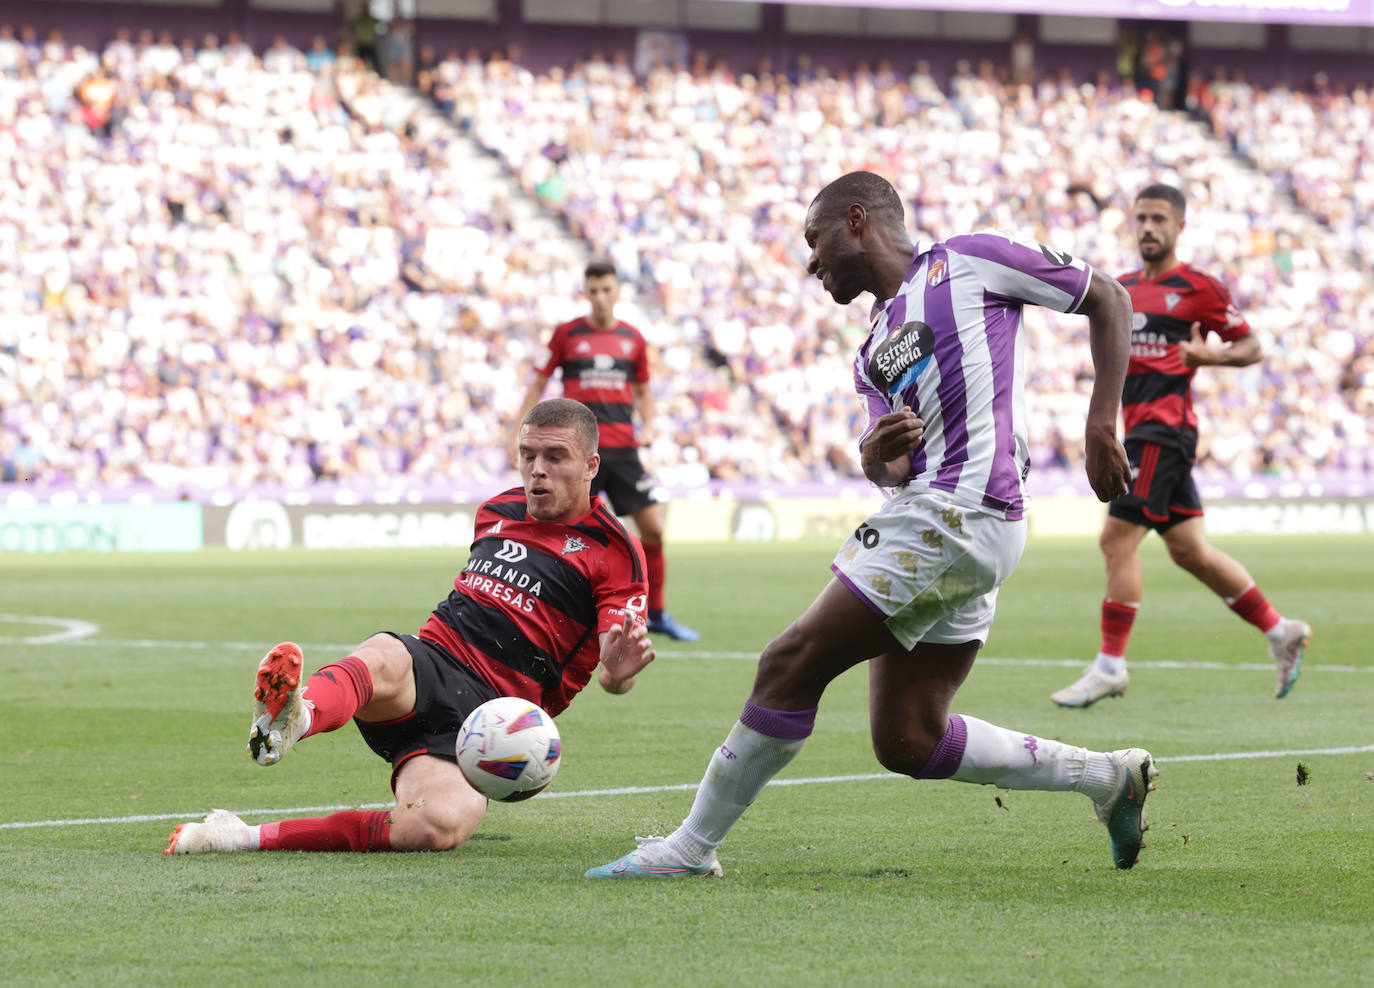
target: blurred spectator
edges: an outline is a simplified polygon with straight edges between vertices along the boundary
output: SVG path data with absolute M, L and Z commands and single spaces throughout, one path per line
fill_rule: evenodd
M 853 437 L 861 410 L 847 387 L 852 350 L 868 327 L 863 305 L 835 308 L 806 276 L 801 224 L 811 194 L 842 171 L 869 167 L 895 179 L 921 239 L 992 225 L 1019 229 L 1114 273 L 1135 265 L 1125 210 L 1136 190 L 1157 179 L 1181 186 L 1189 197 L 1189 260 L 1225 279 L 1266 347 L 1263 363 L 1225 376 L 1198 375 L 1194 395 L 1206 438 L 1202 466 L 1234 478 L 1374 472 L 1374 290 L 1359 258 L 1374 256 L 1374 130 L 1366 88 L 1314 96 L 1214 79 L 1213 132 L 1118 88 L 1044 77 L 1031 86 L 1004 86 L 994 67 L 962 65 L 943 93 L 926 67 L 860 66 L 848 74 L 730 73 L 706 59 L 693 71 L 660 66 L 640 80 L 617 52 L 536 76 L 511 57 L 448 56 L 432 66 L 434 100 L 451 126 L 347 53 L 313 62 L 281 40 L 259 59 L 236 34 L 185 53 L 166 36 L 117 37 L 102 54 L 38 45 L 32 28 L 0 31 L 0 474 L 25 481 L 191 491 L 388 476 L 399 482 L 488 486 L 508 479 L 503 442 L 542 327 L 570 319 L 577 264 L 549 257 L 557 245 L 523 219 L 529 209 L 473 175 L 460 128 L 496 154 L 529 197 L 554 210 L 591 252 L 613 258 L 625 284 L 624 317 L 642 328 L 657 355 L 655 401 L 663 426 L 645 460 L 665 485 L 698 488 L 712 481 L 829 485 L 858 475 Z M 1090 368 L 1083 320 L 1037 312 L 1025 325 L 1034 467 L 1078 471 Z M 116 89 L 109 139 L 97 139 L 83 120 L 80 87 L 100 69 Z M 1214 131 L 1261 171 L 1230 155 Z

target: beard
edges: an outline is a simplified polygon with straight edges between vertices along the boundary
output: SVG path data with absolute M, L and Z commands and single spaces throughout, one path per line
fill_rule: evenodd
M 1138 249 L 1141 256 L 1146 260 L 1154 260 L 1166 255 L 1168 251 L 1167 246 L 1161 242 L 1156 241 L 1138 243 Z

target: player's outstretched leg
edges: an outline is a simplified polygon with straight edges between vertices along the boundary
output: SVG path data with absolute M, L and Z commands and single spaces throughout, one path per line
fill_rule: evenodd
M 254 761 L 261 765 L 274 765 L 308 731 L 311 721 L 311 706 L 304 700 L 302 682 L 303 656 L 299 646 L 291 642 L 282 642 L 268 652 L 258 666 L 254 696 L 254 716 L 247 748 Z
M 1080 678 L 1073 683 L 1051 694 L 1052 701 L 1062 707 L 1085 708 L 1102 699 L 1124 695 L 1129 685 L 1129 674 L 1124 667 L 1116 674 L 1105 672 L 1095 664 L 1088 665 Z
M 1289 693 L 1299 677 L 1304 653 L 1311 641 L 1312 629 L 1306 622 L 1290 618 L 1284 620 L 1284 626 L 1277 640 L 1270 643 L 1269 653 L 1276 666 L 1277 676 L 1275 698 L 1282 699 Z
M 1118 869 L 1129 869 L 1134 866 L 1144 845 L 1143 836 L 1148 827 L 1143 820 L 1143 808 L 1148 793 L 1156 788 L 1153 780 L 1158 777 L 1159 772 L 1150 753 L 1140 747 L 1114 751 L 1110 754 L 1118 764 L 1122 778 L 1119 788 L 1113 795 L 1101 801 L 1094 801 L 1098 818 L 1108 829 L 1113 859 Z
M 663 837 L 636 837 L 637 849 L 609 864 L 589 869 L 584 875 L 593 878 L 665 878 L 695 876 L 722 876 L 723 870 L 713 849 L 705 860 L 699 863 L 691 863 Z
M 168 847 L 162 851 L 166 855 L 255 850 L 256 846 L 252 840 L 252 828 L 233 813 L 220 809 L 215 809 L 203 821 L 178 825 L 170 834 Z

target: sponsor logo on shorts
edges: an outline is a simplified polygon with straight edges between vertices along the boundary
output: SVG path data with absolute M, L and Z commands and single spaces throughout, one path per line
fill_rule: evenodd
M 963 526 L 963 514 L 955 508 L 939 508 L 938 513 L 941 518 L 950 529 L 961 533 L 964 531 Z

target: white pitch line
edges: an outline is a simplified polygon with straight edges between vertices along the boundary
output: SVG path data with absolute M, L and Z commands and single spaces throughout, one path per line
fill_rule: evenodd
M 176 640 L 141 638 L 126 639 L 88 637 L 67 639 L 53 635 L 40 638 L 0 638 L 0 645 L 40 645 L 59 644 L 64 647 L 81 646 L 106 648 L 175 649 L 190 651 L 212 650 L 265 652 L 279 642 Z M 1203 671 L 1273 671 L 1272 663 L 1230 663 L 1213 661 L 1164 660 L 1133 660 L 1130 667 L 1138 669 Z M 1086 663 L 1083 659 L 984 656 L 978 659 L 977 664 L 989 666 L 1080 668 Z M 746 661 L 756 661 L 760 654 L 755 651 L 696 650 L 669 648 L 658 651 L 658 658 Z M 1304 672 L 1374 673 L 1374 665 L 1324 664 L 1305 662 Z M 348 654 L 359 642 L 341 643 L 300 642 L 306 652 Z
M 1160 757 L 1155 759 L 1159 763 L 1252 760 L 1273 758 L 1374 753 L 1374 743 L 1360 746 L 1240 752 L 1227 752 Z M 101 824 L 124 824 L 193 819 L 204 814 L 202 810 L 195 812 L 133 815 L 125 816 L 8 822 L 0 823 L 0 830 L 47 828 Z M 695 790 L 700 783 L 678 784 L 542 793 L 538 800 L 649 794 Z M 259 816 L 292 817 L 307 813 L 334 812 L 353 809 L 375 810 L 389 808 L 393 803 L 369 803 L 307 806 L 286 808 L 234 810 L 241 817 Z M 776 779 L 767 784 L 776 787 L 907 779 L 904 775 L 886 772 L 835 776 Z

